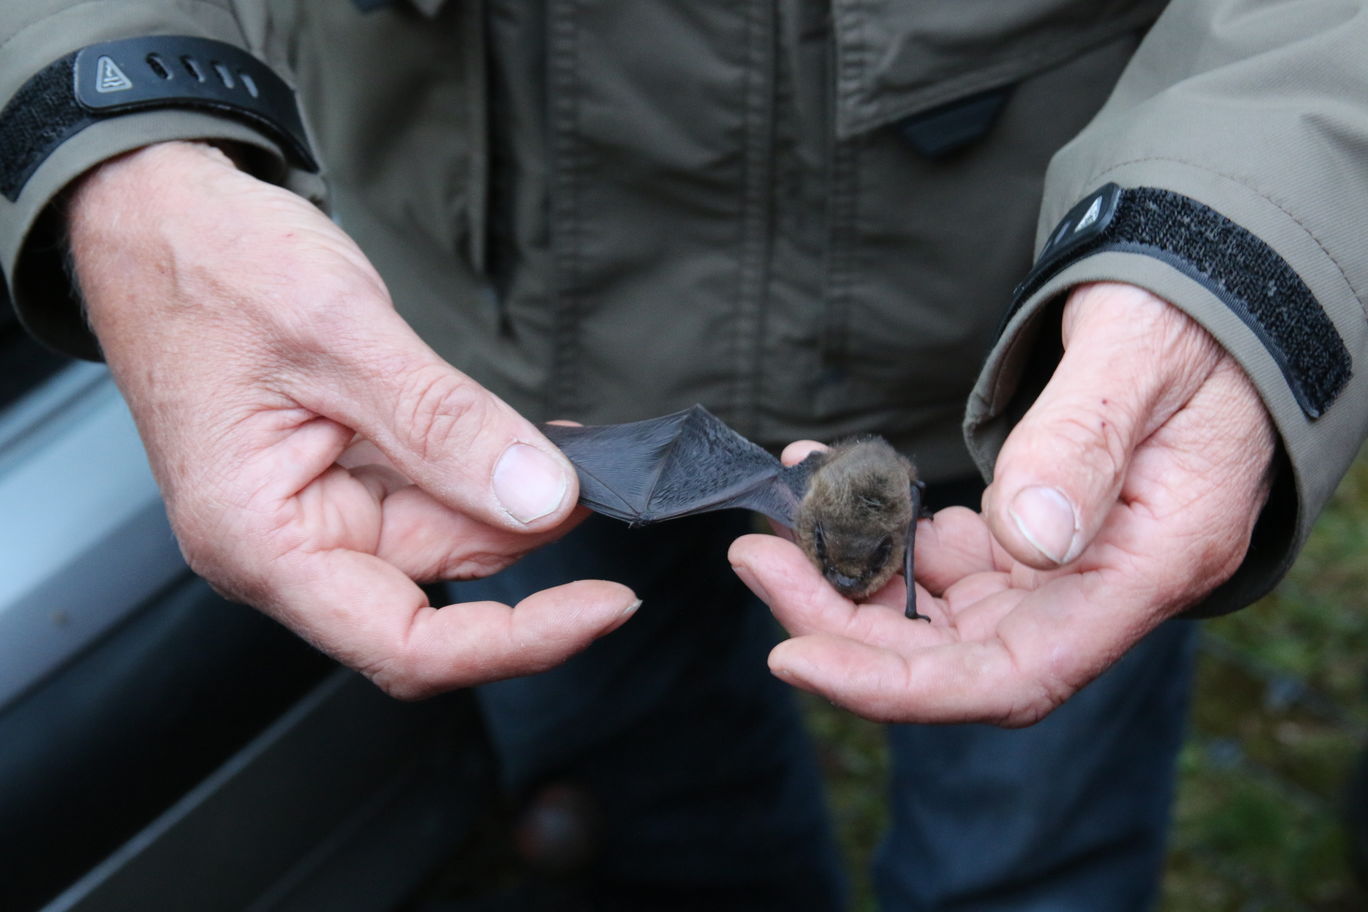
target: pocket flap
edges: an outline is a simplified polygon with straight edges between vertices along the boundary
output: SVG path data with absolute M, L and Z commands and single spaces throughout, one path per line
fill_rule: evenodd
M 429 17 L 434 17 L 445 4 L 446 0 L 407 0 L 410 4 L 423 14 Z M 353 0 L 353 4 L 362 12 L 365 13 L 385 7 L 395 5 L 396 0 Z
M 950 2 L 894 0 L 832 0 L 836 50 L 837 134 L 844 139 L 963 97 L 1010 84 L 1059 63 L 1123 33 L 1149 24 L 1167 4 L 1161 0 L 1035 0 L 1005 3 L 1000 0 L 954 0 Z

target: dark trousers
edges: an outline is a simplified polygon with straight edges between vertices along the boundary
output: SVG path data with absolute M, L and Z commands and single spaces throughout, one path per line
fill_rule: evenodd
M 749 529 L 747 517 L 727 512 L 637 530 L 594 516 L 569 537 L 490 579 L 458 585 L 457 597 L 515 602 L 528 592 L 575 578 L 608 578 L 627 583 L 644 599 L 636 617 L 568 663 L 545 673 L 480 687 L 480 699 L 509 789 L 521 793 L 547 782 L 565 782 L 591 795 L 599 825 L 595 856 L 574 886 L 577 907 L 598 910 L 836 910 L 844 907 L 845 889 L 815 758 L 789 690 L 768 673 L 765 655 L 782 632 L 731 572 L 724 555 L 729 542 Z M 1155 894 L 1190 680 L 1191 631 L 1170 623 L 1040 725 L 1016 732 L 981 726 L 892 726 L 891 828 L 876 861 L 876 883 L 884 909 L 1122 910 L 1147 908 Z

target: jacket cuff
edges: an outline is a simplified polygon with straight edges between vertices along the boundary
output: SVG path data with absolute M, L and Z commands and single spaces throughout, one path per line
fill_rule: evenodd
M 66 261 L 65 226 L 61 203 L 64 191 L 86 171 L 113 157 L 160 141 L 191 140 L 233 144 L 248 151 L 241 159 L 257 177 L 285 186 L 323 206 L 325 198 L 322 178 L 301 161 L 297 149 L 285 148 L 271 131 L 209 106 L 193 108 L 172 105 L 130 110 L 91 120 L 65 136 L 49 142 L 39 164 L 25 178 L 13 199 L 0 196 L 0 291 L 29 332 L 48 346 L 78 357 L 99 359 L 99 346 L 85 323 L 83 310 Z M 8 105 L 53 61 L 34 59 L 19 61 L 8 53 L 0 73 L 0 109 Z M 211 38 L 242 49 L 242 36 L 227 28 Z M 102 34 L 85 36 L 97 41 L 117 36 Z M 70 54 L 80 46 L 63 48 L 59 55 Z
M 1256 527 L 1249 551 L 1237 573 L 1190 613 L 1209 616 L 1241 608 L 1270 590 L 1291 565 L 1317 515 L 1354 458 L 1368 422 L 1368 379 L 1354 372 L 1368 349 L 1368 334 L 1359 300 L 1327 252 L 1284 210 L 1241 185 L 1173 164 L 1153 163 L 1107 175 L 1133 200 L 1146 200 L 1150 208 L 1142 217 L 1164 219 L 1154 200 L 1176 198 L 1185 222 L 1172 228 L 1169 241 L 1112 235 L 1113 243 L 1081 241 L 1074 250 L 1062 252 L 1049 242 L 1070 236 L 1088 214 L 1095 192 L 1052 227 L 1041 257 L 975 385 L 964 428 L 971 451 L 986 476 L 1010 429 L 1027 410 L 1049 378 L 1059 358 L 1059 315 L 1068 289 L 1097 280 L 1139 285 L 1178 307 L 1207 329 L 1235 358 L 1257 387 L 1282 442 L 1273 489 Z

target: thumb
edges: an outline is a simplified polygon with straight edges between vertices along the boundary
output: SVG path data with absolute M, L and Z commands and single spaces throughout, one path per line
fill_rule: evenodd
M 401 473 L 444 504 L 491 525 L 518 531 L 543 531 L 554 527 L 567 518 L 578 496 L 576 472 L 566 457 L 528 420 L 468 376 L 451 366 L 425 345 L 396 314 L 371 330 L 365 340 L 339 356 L 337 382 L 329 396 L 328 415 L 349 425 L 376 445 Z
M 1065 352 L 1048 384 L 1006 441 L 998 457 L 993 483 L 985 494 L 984 513 L 995 537 L 1014 558 L 1030 566 L 1047 569 L 1074 561 L 1090 543 L 1118 499 L 1135 449 L 1194 394 L 1219 359 L 1220 350 L 1202 328 L 1168 303 L 1137 287 L 1114 284 L 1096 284 L 1076 288 L 1065 307 L 1062 329 Z

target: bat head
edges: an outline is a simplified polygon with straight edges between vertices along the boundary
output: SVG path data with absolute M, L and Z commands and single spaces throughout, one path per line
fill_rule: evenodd
M 885 585 L 901 565 L 909 526 L 914 520 L 909 487 L 916 476 L 910 463 L 881 438 L 865 438 L 836 445 L 828 451 L 814 472 L 798 509 L 795 531 L 796 541 L 835 589 L 852 600 L 862 599 Z

